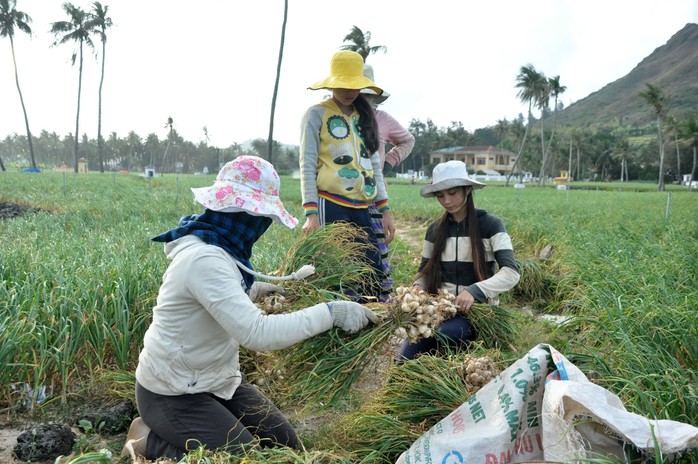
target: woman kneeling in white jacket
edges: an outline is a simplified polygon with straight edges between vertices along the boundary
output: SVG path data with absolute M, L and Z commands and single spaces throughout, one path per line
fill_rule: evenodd
M 208 449 L 220 449 L 233 453 L 255 446 L 277 446 L 300 447 L 298 436 L 287 419 L 260 390 L 245 381 L 239 365 L 240 346 L 257 351 L 283 349 L 336 326 L 350 333 L 358 332 L 371 321 L 376 322 L 376 316 L 364 306 L 348 301 L 323 303 L 287 314 L 264 315 L 252 301 L 282 287 L 256 282 L 250 261 L 253 245 L 274 221 L 293 229 L 298 221 L 288 213 L 279 198 L 279 177 L 270 163 L 255 156 L 242 156 L 226 164 L 219 173 L 213 186 L 192 189 L 196 201 L 206 208 L 202 214 L 183 217 L 178 227 L 151 239 L 165 243 L 165 253 L 171 262 L 164 276 L 153 312 L 153 320 L 145 335 L 136 373 L 136 399 L 140 416 L 131 425 L 123 453 L 152 460 L 162 457 L 178 460 L 189 451 L 203 445 Z

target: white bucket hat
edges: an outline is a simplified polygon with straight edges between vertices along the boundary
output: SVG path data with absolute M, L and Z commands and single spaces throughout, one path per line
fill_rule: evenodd
M 453 160 L 437 164 L 432 173 L 432 184 L 420 188 L 420 195 L 425 198 L 432 197 L 437 192 L 460 186 L 471 186 L 475 189 L 483 188 L 487 185 L 469 177 L 467 171 L 466 164 L 462 161 Z
M 297 225 L 298 220 L 289 214 L 280 199 L 279 195 L 280 179 L 274 168 L 267 160 L 254 156 L 240 156 L 225 165 L 219 172 L 213 185 L 209 187 L 191 189 L 197 202 L 211 210 L 222 212 L 238 212 L 242 211 L 257 216 L 269 217 L 276 222 L 292 229 Z
M 379 104 L 385 101 L 390 95 L 390 94 L 384 91 L 382 94 L 379 94 L 370 88 L 365 88 L 360 91 L 360 93 L 365 95 L 370 96 L 374 99 L 376 104 Z M 363 75 L 370 80 L 375 82 L 373 69 L 371 65 L 367 65 L 365 64 L 363 68 Z

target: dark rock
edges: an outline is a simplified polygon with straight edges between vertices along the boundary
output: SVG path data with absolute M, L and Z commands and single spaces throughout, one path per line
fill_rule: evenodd
M 18 217 L 22 215 L 29 212 L 38 212 L 42 210 L 40 209 L 21 205 L 16 203 L 6 202 L 0 202 L 0 219 L 9 219 Z
M 100 412 L 86 414 L 78 423 L 78 427 L 85 432 L 85 428 L 81 422 L 85 421 L 89 422 L 93 432 L 101 434 L 116 434 L 128 429 L 132 420 L 136 415 L 137 411 L 133 402 L 129 400 L 117 404 Z
M 43 424 L 24 432 L 17 437 L 17 444 L 14 449 L 14 453 L 17 458 L 22 461 L 53 461 L 60 455 L 66 456 L 70 454 L 76 439 L 76 435 L 72 431 L 68 425 L 62 424 Z

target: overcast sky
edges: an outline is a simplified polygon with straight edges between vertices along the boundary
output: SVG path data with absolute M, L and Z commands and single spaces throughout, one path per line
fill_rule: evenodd
M 371 45 L 386 45 L 387 52 L 370 56 L 367 62 L 374 67 L 376 83 L 392 95 L 382 106 L 407 127 L 412 119 L 431 120 L 440 128 L 460 120 L 468 131 L 495 124 L 500 119 L 512 119 L 527 110 L 517 97 L 516 78 L 521 66 L 530 64 L 550 78 L 558 75 L 567 90 L 560 98 L 566 107 L 622 77 L 688 23 L 698 23 L 698 0 L 355 0 L 340 3 L 323 0 L 290 0 L 273 139 L 298 145 L 300 120 L 305 109 L 326 96 L 326 90 L 312 91 L 306 87 L 328 75 L 330 58 L 354 25 L 372 34 Z M 196 143 L 205 139 L 203 127 L 208 127 L 209 143 L 221 147 L 267 136 L 283 15 L 284 0 L 103 0 L 115 25 L 108 33 L 103 101 L 102 134 L 124 137 L 132 130 L 144 138 L 152 132 L 165 139 L 168 116 L 181 136 Z M 72 43 L 52 47 L 51 23 L 68 19 L 58 0 L 17 0 L 17 8 L 31 16 L 32 38 L 16 30 L 15 49 L 20 83 L 33 135 L 45 130 L 63 136 L 74 132 L 77 100 L 78 66 L 71 66 Z M 14 133 L 26 134 L 21 106 L 15 84 L 9 39 L 0 37 L 0 139 Z M 100 63 L 86 47 L 79 132 L 96 139 Z M 77 0 L 73 4 L 88 10 L 92 2 Z M 101 43 L 95 43 L 101 61 Z

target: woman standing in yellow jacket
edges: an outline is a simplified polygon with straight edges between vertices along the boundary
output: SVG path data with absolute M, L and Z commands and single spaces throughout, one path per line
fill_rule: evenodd
M 300 148 L 300 162 L 302 198 L 306 219 L 302 229 L 309 234 L 326 224 L 342 221 L 356 225 L 365 231 L 369 245 L 366 257 L 376 272 L 376 277 L 363 288 L 357 289 L 359 300 L 377 299 L 380 295 L 380 283 L 384 277 L 380 257 L 368 207 L 374 202 L 382 214 L 387 244 L 392 240 L 395 229 L 389 206 L 378 150 L 379 146 L 379 133 L 374 111 L 369 103 L 360 93 L 361 89 L 369 88 L 380 95 L 384 91 L 363 75 L 363 59 L 357 52 L 339 51 L 332 57 L 329 76 L 309 87 L 314 90 L 327 89 L 332 90 L 332 97 L 308 108 L 303 118 Z

